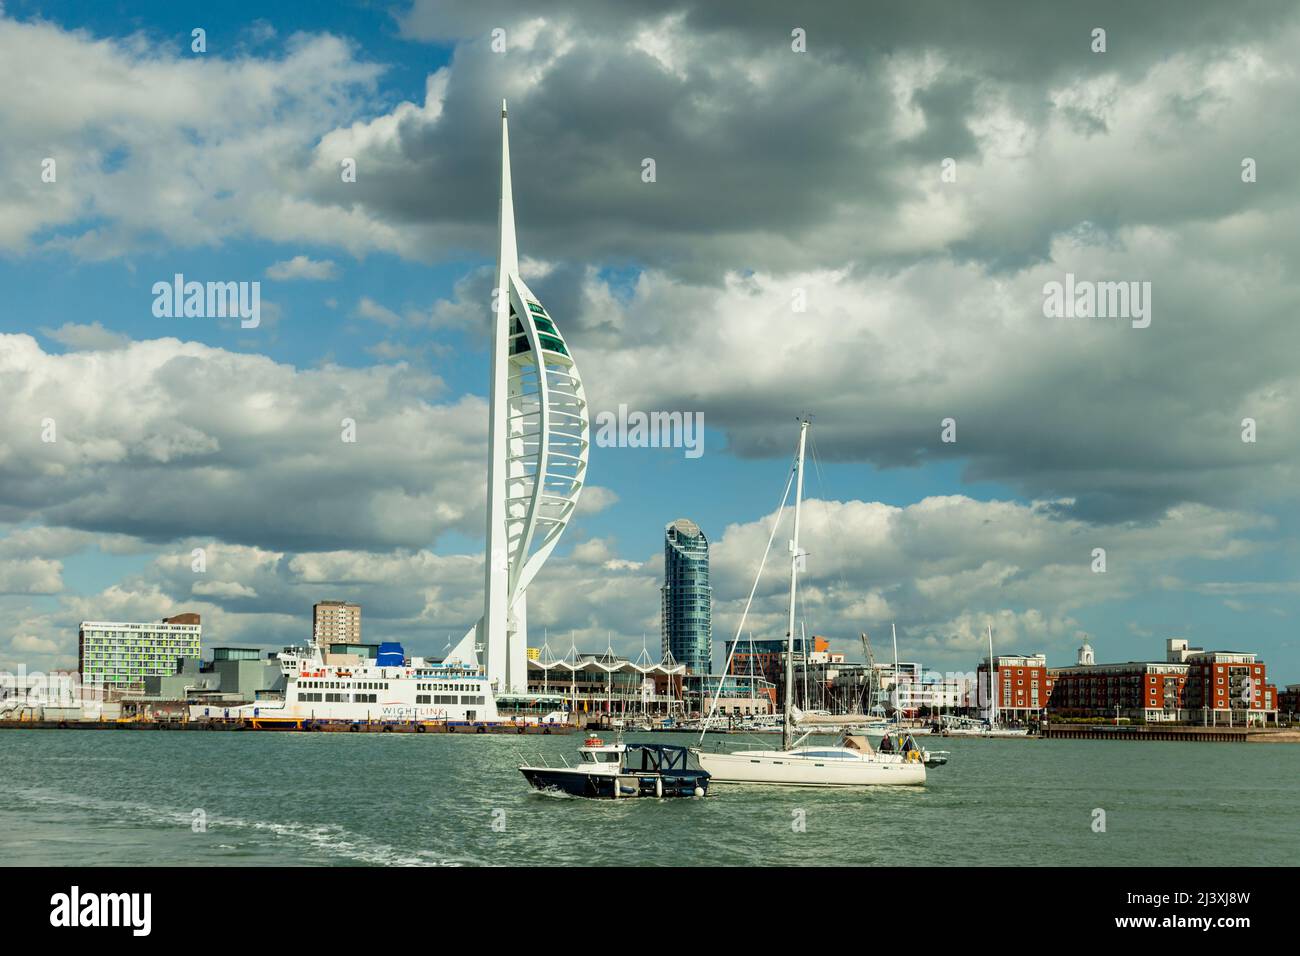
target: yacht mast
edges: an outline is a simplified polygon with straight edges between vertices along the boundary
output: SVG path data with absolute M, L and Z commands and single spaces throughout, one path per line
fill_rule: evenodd
M 806 626 L 806 621 L 801 618 L 800 625 L 801 641 L 803 658 L 802 671 L 803 677 L 802 690 L 803 710 L 812 710 L 809 688 L 809 678 L 810 656 L 807 643 Z
M 991 628 L 991 623 L 988 627 L 989 657 L 989 680 L 990 728 L 997 728 L 998 710 L 996 692 L 993 647 Z
M 893 683 L 895 714 L 895 724 L 901 728 L 902 723 L 900 682 L 896 632 L 896 625 L 891 621 L 891 633 L 893 645 L 894 666 Z
M 793 737 L 792 715 L 793 666 L 795 639 L 794 635 L 799 548 L 800 510 L 802 493 L 806 436 L 809 421 L 805 418 L 800 421 L 801 427 L 798 446 L 793 537 L 791 544 L 791 568 L 787 650 L 785 674 L 784 716 L 782 735 L 782 751 L 791 749 Z

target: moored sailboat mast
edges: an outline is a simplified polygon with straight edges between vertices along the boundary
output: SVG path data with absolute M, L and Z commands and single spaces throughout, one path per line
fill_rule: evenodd
M 995 670 L 991 629 L 991 623 L 988 627 L 989 659 L 989 692 L 990 714 L 990 728 L 996 728 L 998 724 L 997 688 L 995 682 Z
M 791 750 L 793 739 L 792 700 L 793 682 L 793 669 L 797 578 L 800 553 L 799 546 L 800 517 L 807 429 L 810 422 L 805 417 L 801 422 L 796 471 L 796 491 L 791 549 L 791 567 L 788 626 L 788 644 L 785 673 L 784 716 L 782 735 L 782 750 Z

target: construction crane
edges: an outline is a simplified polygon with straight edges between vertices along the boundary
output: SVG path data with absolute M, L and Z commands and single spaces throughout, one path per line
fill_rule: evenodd
M 875 657 L 867 633 L 860 632 L 861 639 L 868 668 L 867 692 L 864 696 L 864 704 L 869 696 L 871 701 L 869 706 L 863 709 L 864 714 L 870 714 L 877 702 L 874 690 L 875 686 L 875 679 L 877 671 Z

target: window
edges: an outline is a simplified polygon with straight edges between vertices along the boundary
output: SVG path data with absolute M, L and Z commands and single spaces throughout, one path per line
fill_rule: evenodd
M 539 340 L 541 345 L 544 349 L 565 355 L 569 354 L 563 343 L 557 338 L 543 334 L 539 334 Z

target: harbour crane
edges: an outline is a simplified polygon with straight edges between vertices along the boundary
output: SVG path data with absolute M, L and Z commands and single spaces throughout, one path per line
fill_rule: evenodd
M 868 668 L 867 692 L 864 696 L 864 704 L 868 696 L 871 702 L 870 706 L 863 710 L 869 715 L 878 703 L 874 690 L 877 671 L 876 662 L 869 638 L 866 632 L 860 632 L 861 639 Z

